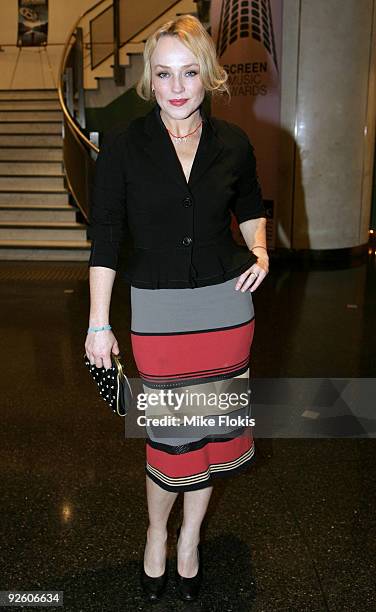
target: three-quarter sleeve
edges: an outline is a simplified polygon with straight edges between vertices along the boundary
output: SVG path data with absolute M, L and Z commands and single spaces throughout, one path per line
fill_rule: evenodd
M 248 138 L 246 137 L 241 159 L 238 170 L 238 179 L 236 185 L 237 192 L 231 208 L 239 224 L 250 219 L 262 217 L 267 218 L 266 210 L 263 203 L 262 193 L 257 173 L 257 165 L 253 147 Z
M 120 247 L 124 232 L 126 209 L 126 186 L 124 172 L 124 151 L 120 134 L 110 131 L 106 133 L 95 163 L 94 174 L 90 190 L 89 224 L 87 235 L 92 241 L 90 256 L 88 266 L 102 266 L 117 270 Z

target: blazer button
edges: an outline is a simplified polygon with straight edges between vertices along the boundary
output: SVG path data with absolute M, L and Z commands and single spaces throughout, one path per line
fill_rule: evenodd
M 192 198 L 188 196 L 183 199 L 183 203 L 184 207 L 188 207 L 192 206 Z
M 188 236 L 185 236 L 182 241 L 182 244 L 185 246 L 189 246 L 192 242 L 192 238 Z

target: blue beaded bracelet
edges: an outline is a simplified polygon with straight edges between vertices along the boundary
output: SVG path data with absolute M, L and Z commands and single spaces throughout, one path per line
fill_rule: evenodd
M 88 333 L 92 332 L 96 332 L 104 330 L 108 330 L 112 329 L 111 325 L 108 324 L 100 327 L 89 327 L 87 331 Z

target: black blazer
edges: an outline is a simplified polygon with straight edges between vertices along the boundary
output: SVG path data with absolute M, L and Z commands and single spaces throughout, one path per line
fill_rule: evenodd
M 104 266 L 117 270 L 119 252 L 126 220 L 133 240 L 133 246 L 124 274 L 125 280 L 136 287 L 153 289 L 164 288 L 191 288 L 219 283 L 236 277 L 256 261 L 254 254 L 234 241 L 230 228 L 232 211 L 239 222 L 266 216 L 256 169 L 256 162 L 252 146 L 246 133 L 235 124 L 207 115 L 202 104 L 200 110 L 203 121 L 202 132 L 188 183 L 167 130 L 160 116 L 160 106 L 156 104 L 146 116 L 133 120 L 127 128 L 115 128 L 106 133 L 96 161 L 91 193 L 88 238 L 92 240 L 89 266 Z

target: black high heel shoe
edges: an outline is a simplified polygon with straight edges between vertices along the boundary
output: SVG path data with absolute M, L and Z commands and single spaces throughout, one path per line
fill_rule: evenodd
M 176 566 L 176 582 L 177 584 L 179 597 L 184 601 L 192 601 L 196 599 L 198 595 L 201 586 L 202 578 L 202 547 L 200 542 L 197 548 L 199 564 L 198 572 L 195 576 L 187 578 L 180 575 Z M 177 528 L 177 539 L 179 538 L 181 527 Z
M 141 574 L 140 578 L 142 587 L 144 592 L 148 597 L 149 601 L 158 601 L 164 592 L 167 583 L 168 569 L 168 558 L 166 558 L 166 562 L 165 569 L 164 573 L 160 576 L 156 577 L 152 577 L 148 575 L 145 571 L 144 566 L 144 561 L 141 562 Z
M 149 601 L 154 601 L 159 600 L 163 593 L 164 593 L 167 582 L 168 568 L 168 562 L 166 559 L 166 566 L 164 574 L 158 577 L 152 577 L 147 574 L 144 569 L 143 563 L 142 561 L 141 574 L 141 582 L 144 593 L 148 596 Z

